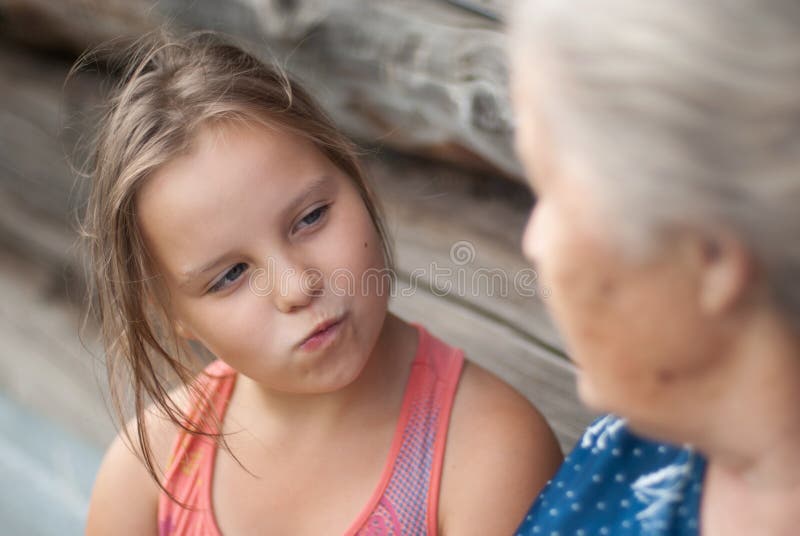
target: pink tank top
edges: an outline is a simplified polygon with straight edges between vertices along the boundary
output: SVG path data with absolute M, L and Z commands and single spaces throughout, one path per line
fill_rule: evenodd
M 463 352 L 446 344 L 432 335 L 422 325 L 414 324 L 419 334 L 419 343 L 403 398 L 402 407 L 387 462 L 371 498 L 345 534 L 363 536 L 435 535 L 437 531 L 438 494 L 450 414 L 463 363 Z M 163 484 L 181 503 L 190 505 L 191 509 L 185 509 L 162 492 L 158 504 L 159 535 L 221 536 L 211 502 L 211 484 L 217 447 L 213 439 L 181 431 L 176 439 Z M 207 403 L 196 404 L 191 413 L 194 423 L 213 409 L 221 423 L 238 374 L 222 361 L 217 360 L 209 365 L 197 381 L 209 395 Z

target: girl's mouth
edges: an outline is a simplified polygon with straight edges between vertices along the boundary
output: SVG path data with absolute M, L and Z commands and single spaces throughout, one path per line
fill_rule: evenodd
M 320 323 L 309 336 L 300 343 L 299 349 L 307 352 L 318 350 L 328 346 L 336 340 L 341 330 L 343 324 L 346 318 L 346 313 L 336 318 Z

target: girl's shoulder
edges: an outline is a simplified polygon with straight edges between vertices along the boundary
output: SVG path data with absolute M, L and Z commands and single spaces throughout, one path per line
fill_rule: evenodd
M 143 460 L 145 455 L 139 443 L 139 428 L 137 419 L 133 418 L 126 423 L 125 429 L 120 431 L 110 445 L 105 454 L 94 483 L 87 519 L 86 534 L 90 536 L 110 534 L 157 535 L 157 505 L 161 489 L 154 478 L 148 471 Z M 144 426 L 146 430 L 150 456 L 158 477 L 162 479 L 168 468 L 174 444 L 182 431 L 180 427 L 151 404 L 143 413 Z M 195 404 L 185 388 L 179 387 L 170 391 L 169 396 L 176 406 L 190 415 Z M 209 372 L 228 372 L 216 365 L 197 376 L 196 383 L 203 383 Z
M 133 419 L 126 424 L 127 433 L 120 431 L 106 452 L 95 480 L 89 507 L 86 532 L 88 536 L 110 534 L 157 535 L 157 503 L 160 489 L 142 461 L 144 457 L 142 450 L 137 443 L 138 433 L 137 421 Z M 146 426 L 154 465 L 162 471 L 166 467 L 172 443 L 177 435 L 177 427 L 167 419 L 159 417 L 152 410 L 145 413 Z
M 471 362 L 465 361 L 453 407 L 448 436 L 442 480 L 439 525 L 443 534 L 463 534 L 467 533 L 504 534 L 512 532 L 539 491 L 555 472 L 562 459 L 561 450 L 550 427 L 536 408 L 513 388 L 490 372 Z

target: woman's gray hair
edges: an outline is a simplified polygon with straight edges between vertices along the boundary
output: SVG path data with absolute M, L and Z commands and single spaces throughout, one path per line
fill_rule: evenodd
M 747 245 L 759 262 L 778 303 L 793 315 L 793 323 L 800 328 L 800 4 L 799 0 L 587 0 L 579 2 L 560 0 L 530 0 L 519 2 L 512 17 L 511 40 L 515 76 L 536 88 L 533 98 L 557 150 L 568 150 L 594 172 L 589 182 L 602 206 L 610 213 L 624 243 L 634 250 L 655 242 L 657 233 L 678 226 L 730 229 Z

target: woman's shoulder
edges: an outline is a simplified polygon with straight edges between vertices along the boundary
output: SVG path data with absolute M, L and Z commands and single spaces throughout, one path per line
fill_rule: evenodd
M 453 407 L 447 443 L 441 489 L 440 524 L 445 534 L 498 534 L 511 532 L 546 481 L 553 475 L 562 458 L 560 448 L 547 422 L 531 403 L 506 383 L 488 371 L 466 360 Z
M 705 460 L 690 448 L 647 440 L 630 431 L 624 419 L 608 415 L 599 418 L 591 425 L 532 507 L 518 533 L 523 535 L 555 532 L 575 534 L 616 534 L 623 531 L 638 533 L 695 534 Z
M 630 430 L 625 420 L 613 415 L 606 415 L 598 418 L 589 425 L 581 438 L 565 461 L 565 465 L 572 465 L 574 473 L 582 473 L 584 469 L 590 472 L 604 470 L 617 466 L 629 468 L 628 473 L 632 476 L 655 467 L 693 460 L 703 459 L 689 447 L 658 442 L 644 438 Z M 623 480 L 620 476 L 617 481 Z

